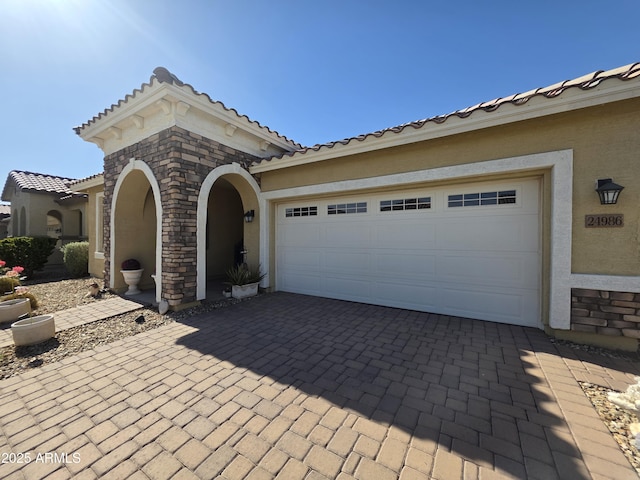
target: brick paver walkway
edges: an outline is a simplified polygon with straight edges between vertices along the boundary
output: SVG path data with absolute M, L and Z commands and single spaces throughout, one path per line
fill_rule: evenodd
M 575 381 L 585 379 L 624 389 L 639 372 L 637 363 L 604 359 L 554 345 L 539 330 L 282 293 L 274 293 L 154 330 L 152 330 L 0 382 L 0 454 L 30 454 L 30 463 L 16 463 L 19 457 L 0 465 L 1 479 L 127 478 L 136 479 L 202 478 L 245 479 L 483 479 L 519 478 L 560 479 L 634 479 L 638 478 Z
M 117 315 L 138 309 L 146 304 L 130 299 L 117 296 L 115 297 L 86 304 L 73 308 L 61 311 L 55 313 L 56 332 L 88 323 Z M 13 340 L 10 328 L 10 324 L 3 324 L 0 330 L 0 347 L 13 345 Z

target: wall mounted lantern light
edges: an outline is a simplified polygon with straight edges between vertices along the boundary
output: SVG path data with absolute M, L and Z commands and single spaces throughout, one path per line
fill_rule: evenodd
M 244 215 L 244 219 L 246 223 L 251 223 L 253 220 L 255 216 L 255 214 L 254 210 L 248 210 Z
M 602 205 L 616 204 L 620 193 L 624 188 L 624 187 L 617 184 L 613 182 L 611 178 L 605 179 L 598 179 L 596 182 L 596 191 L 598 194 Z

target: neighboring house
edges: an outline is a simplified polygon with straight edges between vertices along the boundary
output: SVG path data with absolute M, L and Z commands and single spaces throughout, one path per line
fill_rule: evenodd
M 640 277 L 639 232 L 640 172 L 640 64 L 634 64 L 477 105 L 450 114 L 414 122 L 333 143 L 305 148 L 197 91 L 163 68 L 156 69 L 149 82 L 75 130 L 85 140 L 96 143 L 105 153 L 103 194 L 104 210 L 103 250 L 106 284 L 119 290 L 125 287 L 118 267 L 127 256 L 140 259 L 145 270 L 147 288 L 153 286 L 150 275 L 156 273 L 155 295 L 177 309 L 206 298 L 206 284 L 234 263 L 235 245 L 244 244 L 249 264 L 261 264 L 269 274 L 261 284 L 266 288 L 540 328 L 557 337 L 633 350 L 637 349 L 640 336 Z M 594 185 L 605 178 L 625 187 L 615 205 L 602 204 Z M 252 212 L 253 222 L 243 221 Z
M 11 203 L 11 217 L 8 228 L 8 236 L 49 236 L 59 239 L 58 247 L 72 241 L 86 240 L 86 234 L 84 227 L 85 205 L 87 201 L 87 194 L 74 191 L 70 187 L 75 180 L 58 176 L 15 170 L 10 172 L 3 189 L 1 199 Z M 57 248 L 48 259 L 48 264 L 62 264 L 62 252 Z
M 11 206 L 4 204 L 0 204 L 0 239 L 6 238 L 8 235 L 8 228 L 10 220 L 11 212 Z

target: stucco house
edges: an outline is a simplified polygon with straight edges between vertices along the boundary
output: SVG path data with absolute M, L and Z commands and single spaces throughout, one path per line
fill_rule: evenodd
M 220 275 L 233 263 L 238 244 L 245 246 L 248 264 L 261 265 L 268 273 L 261 286 L 265 288 L 438 313 L 544 329 L 552 336 L 636 351 L 640 334 L 640 246 L 638 242 L 640 190 L 636 184 L 640 174 L 640 64 L 636 63 L 479 104 L 462 110 L 323 145 L 306 148 L 208 97 L 163 68 L 156 69 L 149 82 L 74 130 L 83 139 L 97 144 L 105 154 L 103 176 L 86 185 L 90 194 L 89 222 L 105 222 L 94 268 L 104 267 L 106 284 L 117 289 L 125 287 L 118 267 L 126 257 L 136 256 L 145 267 L 146 287 L 155 288 L 156 300 L 166 299 L 174 309 L 206 299 L 207 282 Z M 596 186 L 617 189 L 617 203 L 606 204 Z
M 73 188 L 73 183 L 78 180 L 52 175 L 24 171 L 14 170 L 9 173 L 2 192 L 1 199 L 6 202 L 10 202 L 11 215 L 7 230 L 8 236 L 49 236 L 59 239 L 57 247 L 61 247 L 65 243 L 86 239 L 85 222 L 85 206 L 88 195 L 77 191 Z M 57 248 L 48 259 L 48 264 L 62 264 L 62 252 Z
M 8 228 L 10 220 L 11 214 L 11 208 L 10 204 L 0 204 L 0 239 L 6 238 L 8 235 Z

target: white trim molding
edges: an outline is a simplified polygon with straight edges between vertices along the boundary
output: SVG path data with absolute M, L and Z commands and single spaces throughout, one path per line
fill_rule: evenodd
M 571 288 L 624 292 L 636 293 L 640 293 L 640 276 L 619 276 L 605 275 L 583 274 L 571 274 Z
M 474 163 L 436 168 L 369 178 L 289 188 L 262 193 L 263 199 L 269 202 L 269 208 L 273 207 L 277 201 L 304 196 L 314 196 L 390 187 L 404 188 L 412 184 L 459 179 L 476 179 L 482 176 L 511 173 L 525 174 L 529 171 L 547 169 L 551 171 L 551 229 L 550 275 L 549 324 L 551 328 L 568 330 L 570 326 L 571 280 L 572 212 L 573 159 L 573 150 L 555 151 Z M 260 215 L 263 220 L 268 215 Z
M 115 264 L 114 260 L 115 254 L 116 234 L 114 226 L 115 224 L 115 209 L 117 202 L 119 191 L 126 176 L 134 170 L 138 170 L 142 171 L 150 184 L 154 196 L 156 215 L 156 240 L 155 265 L 156 283 L 155 287 L 156 291 L 155 296 L 158 303 L 162 300 L 161 296 L 162 290 L 162 226 L 163 212 L 159 185 L 151 169 L 144 161 L 131 158 L 129 162 L 123 169 L 119 175 L 115 185 L 111 204 L 110 221 L 111 228 L 110 233 L 110 280 L 112 284 L 115 277 Z
M 198 197 L 197 212 L 197 300 L 202 300 L 206 298 L 206 230 L 208 210 L 208 201 L 210 192 L 216 180 L 225 175 L 233 174 L 238 175 L 244 179 L 249 185 L 257 197 L 260 208 L 264 207 L 261 198 L 260 188 L 255 179 L 243 168 L 239 164 L 235 163 L 220 166 L 211 171 L 202 183 Z M 259 215 L 260 223 L 260 249 L 259 256 L 261 264 L 268 256 L 266 253 L 267 244 L 263 233 L 264 229 L 264 222 L 266 215 Z M 267 284 L 268 280 L 266 277 L 263 281 L 263 285 Z
M 338 142 L 314 149 L 289 154 L 279 158 L 261 160 L 250 167 L 250 171 L 254 174 L 296 166 L 403 145 L 439 138 L 522 121 L 633 98 L 640 96 L 640 89 L 635 81 L 621 81 L 610 78 L 603 81 L 599 86 L 586 90 L 574 88 L 568 89 L 558 97 L 551 99 L 541 96 L 535 96 L 522 105 L 515 105 L 508 102 L 501 105 L 494 111 L 473 110 L 471 115 L 462 118 L 453 114 L 442 123 L 428 121 L 418 128 L 405 128 L 398 132 L 393 129 L 386 130 L 380 135 L 365 135 L 363 139 L 353 138 L 345 142 Z
M 94 258 L 104 260 L 104 193 L 103 191 L 96 194 L 95 199 L 96 199 L 95 212 L 95 240 L 96 242 L 95 247 Z

